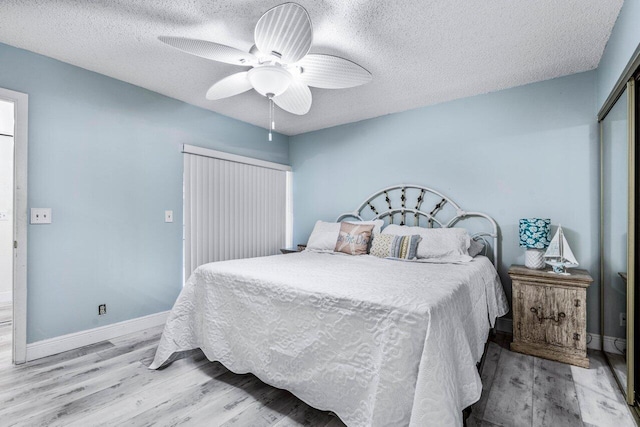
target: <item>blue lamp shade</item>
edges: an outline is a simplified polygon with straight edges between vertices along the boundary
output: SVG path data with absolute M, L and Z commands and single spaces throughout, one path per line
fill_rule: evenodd
M 528 249 L 544 249 L 548 247 L 550 242 L 549 238 L 551 219 L 529 218 L 520 219 L 519 224 L 519 228 L 520 240 L 519 245 Z

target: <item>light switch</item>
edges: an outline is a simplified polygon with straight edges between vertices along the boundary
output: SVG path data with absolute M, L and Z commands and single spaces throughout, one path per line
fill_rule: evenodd
M 166 210 L 165 213 L 165 222 L 168 223 L 172 223 L 173 221 L 173 211 L 171 210 Z
M 31 215 L 30 224 L 51 224 L 52 220 L 52 212 L 51 208 L 31 208 Z

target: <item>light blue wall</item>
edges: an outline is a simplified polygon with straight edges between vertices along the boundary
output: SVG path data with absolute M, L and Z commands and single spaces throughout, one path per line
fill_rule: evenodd
M 338 214 L 355 209 L 366 196 L 383 187 L 401 183 L 421 184 L 443 192 L 467 210 L 477 210 L 491 215 L 499 224 L 502 234 L 502 261 L 500 271 L 509 298 L 511 285 L 506 274 L 509 264 L 524 262 L 524 250 L 518 246 L 517 226 L 519 217 L 551 217 L 553 225 L 562 224 L 572 248 L 582 267 L 589 269 L 595 279 L 599 277 L 598 248 L 599 201 L 598 192 L 599 151 L 595 115 L 595 73 L 593 71 L 484 95 L 468 98 L 296 136 L 290 138 L 290 159 L 294 174 L 294 243 L 306 242 L 316 220 L 334 220 Z M 597 282 L 588 291 L 588 331 L 599 332 L 599 293 Z
M 29 94 L 29 150 L 28 207 L 52 207 L 53 224 L 28 227 L 28 343 L 170 309 L 181 288 L 182 238 L 182 156 L 179 145 L 186 143 L 288 164 L 288 137 L 276 134 L 272 143 L 267 142 L 265 130 L 163 96 L 132 85 L 29 52 L 0 44 L 0 86 Z M 164 223 L 164 210 L 174 210 L 174 223 Z M 97 308 L 100 303 L 107 303 L 108 315 L 98 317 Z
M 622 8 L 607 44 L 599 65 L 597 71 L 597 105 L 599 109 L 602 106 L 640 42 L 640 0 L 625 0 Z

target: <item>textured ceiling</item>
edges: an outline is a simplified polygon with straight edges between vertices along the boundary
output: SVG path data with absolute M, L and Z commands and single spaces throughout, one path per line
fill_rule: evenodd
M 490 0 L 483 1 L 441 0 L 376 1 L 370 0 L 298 0 L 309 12 L 314 28 L 314 41 L 310 52 L 338 55 L 360 64 L 373 74 L 373 81 L 363 86 L 341 90 L 311 88 L 314 103 L 306 116 L 297 116 L 276 109 L 276 127 L 279 132 L 292 135 L 561 76 L 596 68 L 624 0 L 538 0 L 534 1 Z M 207 101 L 204 94 L 214 82 L 243 68 L 195 57 L 171 48 L 157 40 L 158 35 L 181 36 L 210 40 L 247 50 L 252 46 L 254 25 L 266 10 L 285 1 L 279 0 L 198 0 L 184 1 L 162 0 L 119 1 L 39 0 L 0 0 L 0 42 L 19 47 L 134 84 L 243 121 L 266 127 L 268 112 L 266 99 L 252 91 L 225 100 Z

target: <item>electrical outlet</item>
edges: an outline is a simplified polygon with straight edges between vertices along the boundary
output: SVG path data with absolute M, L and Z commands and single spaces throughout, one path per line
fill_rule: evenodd
M 100 304 L 98 308 L 98 314 L 101 315 L 106 315 L 107 311 L 106 310 L 106 304 Z
M 621 312 L 619 315 L 620 319 L 620 326 L 626 326 L 627 324 L 627 319 L 626 314 L 625 312 Z
M 52 212 L 51 208 L 31 208 L 31 213 L 30 224 L 50 224 L 52 221 Z
M 173 211 L 171 210 L 166 210 L 165 213 L 165 222 L 168 223 L 172 223 L 173 221 Z

